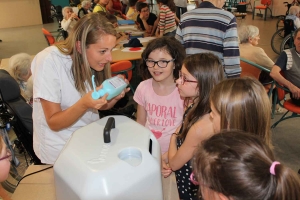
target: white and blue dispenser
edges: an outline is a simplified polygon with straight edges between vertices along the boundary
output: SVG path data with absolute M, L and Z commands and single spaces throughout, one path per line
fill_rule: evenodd
M 56 194 L 56 200 L 163 200 L 163 195 L 161 171 L 161 153 L 159 144 L 152 132 L 148 129 L 129 118 L 124 116 L 119 115 L 115 116 L 105 117 L 97 121 L 75 131 L 64 147 L 54 165 L 54 175 Z
M 107 93 L 109 94 L 107 98 L 107 100 L 109 100 L 120 94 L 127 86 L 127 83 L 121 78 L 117 76 L 115 76 L 105 80 L 102 84 L 102 88 L 101 89 L 97 91 L 96 88 L 94 79 L 94 75 L 92 75 L 92 81 L 93 87 L 92 98 L 96 100 L 103 96 Z

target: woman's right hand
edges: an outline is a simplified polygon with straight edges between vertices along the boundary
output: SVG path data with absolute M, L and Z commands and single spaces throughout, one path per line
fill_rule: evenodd
M 107 100 L 106 99 L 108 95 L 109 94 L 106 94 L 102 97 L 96 100 L 92 98 L 92 92 L 94 91 L 91 91 L 89 92 L 83 96 L 80 100 L 85 109 L 87 109 L 91 108 L 99 110 L 102 107 L 107 104 Z

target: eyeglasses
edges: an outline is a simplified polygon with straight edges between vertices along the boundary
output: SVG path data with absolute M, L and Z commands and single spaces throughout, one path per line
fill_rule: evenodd
M 199 185 L 199 183 L 196 179 L 193 172 L 192 172 L 190 176 L 190 181 L 195 185 Z
M 147 59 L 145 59 L 146 64 L 148 68 L 151 68 L 155 66 L 155 64 L 159 65 L 157 66 L 161 68 L 166 68 L 169 62 L 171 62 L 175 60 L 176 59 L 168 60 L 163 60 L 155 61 Z
M 142 10 L 140 11 L 145 13 L 150 11 L 148 10 L 150 9 L 145 9 L 147 10 Z
M 12 162 L 12 155 L 10 149 L 6 148 L 6 156 L 5 156 L 1 158 L 0 157 L 0 161 L 4 160 L 8 158 L 10 162 L 11 160 Z
M 185 78 L 185 76 L 181 73 L 183 72 L 179 71 L 179 79 L 177 80 L 179 80 L 181 85 L 184 85 L 185 81 L 186 82 L 198 83 L 198 81 L 189 80 Z

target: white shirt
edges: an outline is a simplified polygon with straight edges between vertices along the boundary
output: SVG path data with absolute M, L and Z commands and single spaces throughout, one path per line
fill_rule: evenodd
M 71 126 L 57 132 L 50 129 L 46 121 L 43 109 L 39 99 L 41 98 L 54 103 L 59 103 L 63 111 L 74 104 L 81 98 L 81 94 L 76 90 L 71 70 L 72 61 L 71 57 L 61 54 L 56 46 L 50 46 L 45 49 L 36 55 L 32 62 L 31 68 L 33 79 L 33 126 L 34 130 L 33 137 L 33 145 L 36 155 L 40 158 L 42 163 L 53 164 L 67 141 L 68 141 L 74 131 L 99 119 L 98 111 L 90 109 Z

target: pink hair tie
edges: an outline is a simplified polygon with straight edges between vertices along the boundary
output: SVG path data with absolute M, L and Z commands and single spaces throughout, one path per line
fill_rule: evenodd
M 270 173 L 273 175 L 275 175 L 275 167 L 278 163 L 279 164 L 281 163 L 277 161 L 274 161 L 271 165 L 270 169 Z

